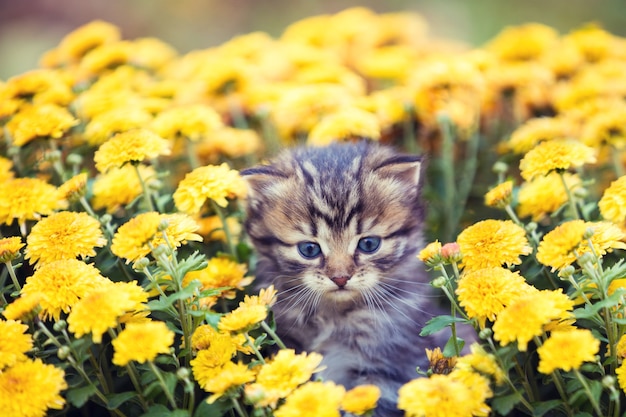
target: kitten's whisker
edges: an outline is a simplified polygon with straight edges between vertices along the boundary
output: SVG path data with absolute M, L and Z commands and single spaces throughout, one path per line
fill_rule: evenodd
M 430 282 L 426 282 L 410 280 L 394 278 L 395 277 L 384 276 L 383 281 L 390 281 L 394 282 L 403 283 L 420 286 L 426 286 L 432 288 L 433 288 Z
M 379 282 L 380 285 L 388 289 L 389 292 L 393 293 L 400 292 L 408 294 L 415 297 L 417 299 L 431 298 L 434 299 L 442 297 L 436 294 L 425 294 L 421 292 L 414 292 L 404 288 L 392 285 L 388 283 L 383 282 Z
M 392 320 L 381 302 L 378 298 L 375 292 L 370 289 L 366 289 L 362 294 L 368 308 L 374 315 L 375 319 L 380 325 L 384 325 L 383 321 L 389 324 L 393 324 Z M 395 326 L 391 327 L 395 330 Z

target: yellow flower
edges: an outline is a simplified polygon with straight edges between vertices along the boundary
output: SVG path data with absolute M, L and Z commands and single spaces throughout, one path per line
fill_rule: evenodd
M 207 347 L 198 351 L 196 356 L 190 363 L 194 377 L 200 386 L 204 389 L 210 388 L 208 384 L 225 364 L 231 361 L 237 350 L 233 338 L 227 334 L 216 332 L 211 337 Z M 196 337 L 195 343 L 198 343 L 199 336 Z M 201 330 L 204 334 L 207 330 Z
M 53 104 L 42 104 L 25 108 L 17 114 L 7 123 L 5 127 L 14 145 L 20 147 L 38 138 L 49 138 L 58 139 L 65 135 L 72 127 L 76 126 L 79 122 L 67 109 Z
M 492 267 L 470 271 L 462 275 L 458 282 L 458 287 L 456 291 L 459 300 L 459 304 L 463 307 L 470 318 L 476 318 L 481 328 L 485 327 L 486 320 L 495 321 L 496 317 L 503 309 L 521 296 L 534 290 L 518 272 L 512 272 L 507 269 L 499 267 Z
M 324 146 L 329 144 L 334 141 L 355 140 L 367 139 L 378 140 L 381 135 L 381 125 L 376 115 L 367 111 L 354 107 L 347 107 L 338 110 L 322 118 L 319 123 L 313 127 L 308 136 L 307 143 L 314 146 Z
M 4 93 L 8 98 L 18 100 L 19 108 L 25 108 L 31 103 L 36 105 L 47 104 L 55 104 L 64 107 L 68 105 L 74 97 L 70 84 L 70 79 L 65 72 L 56 70 L 46 69 L 35 69 L 13 77 L 7 81 Z
M 64 203 L 56 187 L 36 178 L 18 178 L 9 180 L 2 185 L 3 191 L 0 195 L 0 222 L 9 225 L 16 219 L 21 226 L 27 220 L 36 220 L 40 219 L 42 215 L 48 215 L 54 212 L 55 210 L 63 207 Z
M 121 40 L 121 34 L 119 28 L 110 23 L 98 20 L 95 20 L 76 29 L 64 37 L 61 41 L 58 47 L 59 54 L 63 59 L 59 64 L 68 62 L 77 61 L 85 55 L 89 51 L 101 45 L 115 42 Z
M 95 247 L 102 247 L 106 245 L 107 241 L 103 234 L 98 220 L 83 212 L 76 212 L 62 211 L 51 215 L 41 220 L 35 224 L 27 238 L 26 259 L 37 268 L 44 264 L 63 259 L 70 259 L 92 257 L 96 256 Z
M 147 110 L 140 107 L 122 105 L 118 107 L 96 114 L 85 127 L 84 136 L 90 145 L 101 145 L 111 137 L 116 134 L 146 126 L 152 121 L 153 117 Z
M 442 246 L 440 242 L 437 240 L 430 243 L 423 249 L 418 253 L 417 257 L 423 262 L 430 266 L 434 266 L 442 261 L 441 256 L 441 250 Z
M 527 239 L 524 229 L 511 221 L 505 221 L 489 219 L 477 223 L 467 228 L 460 233 L 457 240 L 463 255 L 462 265 L 468 271 L 482 268 L 517 265 L 521 263 L 520 256 L 532 253 L 532 249 Z
M 86 173 L 81 173 L 74 176 L 61 185 L 58 189 L 60 196 L 64 199 L 70 201 L 76 201 L 85 195 L 87 189 L 87 185 L 88 177 Z
M 24 294 L 17 298 L 7 305 L 2 313 L 7 320 L 14 320 L 29 321 L 36 315 L 39 313 L 39 306 L 42 295 L 37 293 L 30 293 L 28 294 Z
M 136 163 L 144 161 L 146 159 L 152 159 L 162 155 L 169 155 L 171 151 L 169 142 L 147 129 L 135 129 L 117 134 L 101 145 L 94 155 L 94 161 L 99 172 L 106 172 L 112 168 L 118 168 L 127 163 Z
M 211 404 L 222 396 L 228 391 L 254 380 L 255 375 L 253 370 L 250 370 L 246 364 L 240 363 L 227 362 L 221 367 L 219 369 L 213 377 L 206 381 L 202 386 L 206 391 L 213 393 L 206 401 Z
M 626 107 L 621 107 L 609 108 L 605 111 L 594 115 L 586 120 L 581 135 L 581 141 L 585 144 L 592 147 L 598 148 L 602 146 L 608 145 L 618 150 L 623 150 L 626 145 L 626 128 L 623 123 L 626 118 Z
M 196 223 L 189 217 L 180 213 L 170 214 L 163 214 L 156 212 L 148 212 L 139 214 L 118 228 L 112 240 L 111 250 L 115 255 L 126 259 L 126 263 L 134 262 L 150 253 L 152 249 L 165 242 L 162 233 L 166 234 L 169 243 L 175 248 L 188 241 L 202 241 L 201 237 L 195 233 L 198 227 Z M 169 224 L 163 232 L 158 230 L 160 224 L 165 221 Z
M 213 132 L 210 136 L 199 141 L 196 145 L 195 150 L 199 158 L 206 163 L 213 163 L 218 160 L 222 156 L 226 156 L 230 158 L 237 158 L 257 152 L 261 148 L 262 140 L 257 131 L 250 129 L 239 129 L 225 126 Z
M 284 404 L 277 409 L 274 414 L 277 417 L 340 417 L 339 407 L 345 394 L 345 390 L 341 385 L 336 385 L 332 382 L 308 382 L 295 390 L 286 400 Z
M 540 117 L 528 120 L 515 129 L 511 135 L 507 145 L 515 154 L 525 154 L 541 142 L 571 137 L 574 131 L 572 124 L 567 122 L 565 118 Z
M 507 27 L 488 43 L 487 48 L 503 60 L 530 60 L 538 58 L 544 54 L 549 53 L 556 45 L 560 36 L 557 31 L 551 27 L 542 24 L 534 23 L 528 23 L 521 25 Z
M 74 259 L 56 261 L 43 265 L 30 277 L 26 278 L 26 283 L 22 289 L 22 295 L 28 295 L 32 293 L 41 295 L 40 305 L 42 309 L 40 314 L 43 319 L 53 318 L 55 322 L 59 320 L 61 311 L 68 313 L 74 304 L 89 293 L 107 284 L 109 280 L 103 277 L 95 267 Z
M 542 291 L 536 290 L 524 295 L 516 299 L 499 313 L 493 326 L 494 338 L 504 346 L 516 341 L 520 351 L 526 351 L 528 342 L 536 336 L 540 336 L 544 331 L 544 327 L 555 320 L 564 320 L 572 317 L 572 310 L 574 302 L 559 290 L 555 291 L 546 290 Z
M 132 54 L 130 57 L 130 63 L 135 66 L 148 69 L 157 70 L 176 58 L 177 53 L 175 49 L 166 43 L 158 39 L 149 37 L 136 39 L 132 43 Z
M 492 378 L 499 385 L 505 381 L 506 375 L 505 373 L 499 365 L 494 355 L 486 352 L 478 343 L 473 343 L 470 347 L 471 353 L 458 358 L 456 364 L 456 368 L 460 370 L 471 371 L 482 375 L 486 375 Z
M 230 359 L 234 353 L 233 347 L 237 348 L 238 340 L 227 333 L 218 332 L 213 326 L 207 324 L 198 326 L 191 337 L 191 348 L 195 351 L 206 350 L 221 346 L 218 350 L 230 352 L 225 360 L 218 363 L 222 363 L 226 360 Z
M 104 44 L 96 47 L 87 52 L 84 57 L 80 60 L 77 71 L 79 77 L 84 78 L 91 77 L 102 74 L 128 63 L 132 52 L 132 44 L 128 41 L 119 41 L 114 43 Z
M 213 241 L 221 241 L 225 243 L 227 242 L 226 234 L 224 231 L 222 221 L 218 215 L 211 216 L 198 218 L 196 220 L 200 226 L 199 232 L 206 240 Z M 237 242 L 242 230 L 241 223 L 236 218 L 231 216 L 226 219 L 226 223 L 230 232 L 232 239 Z
M 14 178 L 14 173 L 12 170 L 13 166 L 13 162 L 11 160 L 4 157 L 0 156 L 0 183 L 3 183 L 10 180 Z
M 584 362 L 594 362 L 600 346 L 600 341 L 594 337 L 591 331 L 586 329 L 574 329 L 562 331 L 553 331 L 548 339 L 537 350 L 539 357 L 538 371 L 544 374 L 550 374 L 557 369 L 567 371 L 580 368 Z
M 223 123 L 219 114 L 211 107 L 207 105 L 195 104 L 168 109 L 158 114 L 150 125 L 153 130 L 162 137 L 170 139 L 174 139 L 180 136 L 188 139 L 192 141 L 197 141 L 208 136 L 217 130 L 223 127 Z
M 520 162 L 520 169 L 522 177 L 527 180 L 531 180 L 536 177 L 546 175 L 554 171 L 561 172 L 571 168 L 577 168 L 587 163 L 596 163 L 595 149 L 574 140 L 560 139 L 556 139 L 546 142 L 542 142 L 525 154 L 524 158 Z
M 252 282 L 253 278 L 251 277 L 244 278 L 247 271 L 246 265 L 237 263 L 226 257 L 214 257 L 209 260 L 206 268 L 201 270 L 188 272 L 183 280 L 183 285 L 186 286 L 193 280 L 197 280 L 201 282 L 201 290 L 212 289 L 223 287 L 233 287 L 233 290 L 226 288 L 221 295 L 229 299 L 235 298 L 236 290 L 241 290 Z
M 593 253 L 601 256 L 615 249 L 626 249 L 626 245 L 623 241 L 624 234 L 617 225 L 607 222 L 586 222 L 582 220 L 573 220 L 561 224 L 545 235 L 539 245 L 536 258 L 542 264 L 551 267 L 552 271 L 558 270 L 573 263 L 583 253 L 592 252 L 589 246 L 589 242 L 583 238 L 588 229 L 593 232 L 589 240 L 593 246 Z
M 615 45 L 615 36 L 609 33 L 605 30 L 595 25 L 587 25 L 565 36 L 566 40 L 573 42 L 576 46 L 583 54 L 588 61 L 593 62 L 600 60 L 610 55 Z
M 21 255 L 20 250 L 23 248 L 24 244 L 22 241 L 21 237 L 8 237 L 6 238 L 0 238 L 0 263 L 7 263 L 19 258 Z
M 90 332 L 94 343 L 101 343 L 103 334 L 118 324 L 118 319 L 129 312 L 136 312 L 146 309 L 145 303 L 149 295 L 135 282 L 125 282 L 109 283 L 83 297 L 74 305 L 67 319 L 70 330 L 78 339 Z
M 230 169 L 226 163 L 217 166 L 211 165 L 197 168 L 190 172 L 185 177 L 179 184 L 173 196 L 176 207 L 181 211 L 191 214 L 198 214 L 207 199 L 211 199 L 217 204 L 222 207 L 226 207 L 228 203 L 227 198 L 241 197 L 245 196 L 246 191 L 246 187 L 244 182 L 238 171 Z
M 260 399 L 254 403 L 260 406 L 268 406 L 275 407 L 279 399 L 287 397 L 291 393 L 300 385 L 308 381 L 314 373 L 321 370 L 320 365 L 323 358 L 320 354 L 313 352 L 308 354 L 304 353 L 296 354 L 294 350 L 290 349 L 282 349 L 267 363 L 261 366 L 257 375 L 256 382 L 248 389 L 252 392 L 256 392 Z
M 622 391 L 626 393 L 626 361 L 623 361 L 621 365 L 615 370 L 617 378 L 619 385 L 622 390 Z
M 380 397 L 380 387 L 373 385 L 360 385 L 346 392 L 341 404 L 341 408 L 346 412 L 357 415 L 362 415 L 375 408 Z
M 118 168 L 113 168 L 105 173 L 98 176 L 93 183 L 93 196 L 92 205 L 95 210 L 99 210 L 105 208 L 108 213 L 114 213 L 124 206 L 134 201 L 143 191 L 141 184 L 133 166 L 128 164 Z M 144 182 L 149 182 L 156 177 L 156 172 L 152 166 L 138 165 L 137 167 Z
M 26 353 L 33 347 L 33 341 L 31 335 L 27 332 L 29 326 L 18 321 L 10 320 L 6 321 L 0 320 L 0 333 L 3 337 L 0 337 L 0 375 L 5 368 L 27 359 Z
M 626 334 L 621 336 L 616 346 L 616 355 L 620 358 L 626 358 Z
M 532 221 L 539 221 L 556 211 L 568 202 L 568 195 L 563 184 L 564 181 L 570 193 L 582 188 L 582 182 L 580 178 L 577 174 L 552 172 L 544 176 L 539 176 L 528 182 L 524 182 L 521 186 L 518 193 L 518 214 L 521 218 L 532 216 Z
M 451 357 L 447 357 L 442 354 L 441 348 L 438 347 L 432 350 L 427 348 L 425 350 L 429 363 L 429 371 L 435 374 L 449 374 L 454 368 L 456 364 L 457 358 L 456 356 Z
M 115 365 L 124 366 L 132 361 L 143 363 L 147 361 L 154 361 L 158 354 L 168 354 L 173 343 L 174 339 L 174 334 L 167 326 L 165 322 L 157 321 L 147 321 L 136 323 L 128 323 L 125 327 L 112 342 L 114 353 L 112 361 Z
M 478 411 L 482 411 L 485 406 L 484 402 L 485 392 L 482 397 L 477 395 L 469 385 L 451 375 L 434 374 L 429 378 L 421 378 L 415 379 L 403 385 L 398 392 L 398 408 L 404 411 L 407 417 L 437 416 L 456 417 L 464 417 L 478 415 Z
M 603 218 L 616 224 L 621 225 L 626 221 L 626 176 L 622 176 L 611 183 L 609 187 L 605 190 L 598 204 L 601 213 Z
M 485 194 L 485 205 L 491 207 L 503 208 L 510 204 L 512 199 L 513 181 L 509 180 L 499 184 L 495 187 Z
M 268 311 L 267 307 L 264 305 L 248 305 L 241 301 L 239 307 L 222 316 L 218 324 L 218 330 L 226 332 L 247 332 L 253 328 L 267 317 Z
M 48 415 L 48 409 L 62 410 L 65 405 L 65 400 L 59 393 L 67 388 L 63 370 L 50 364 L 46 364 L 40 359 L 21 361 L 20 362 L 0 373 L 0 408 L 5 416 L 20 417 L 44 417 Z

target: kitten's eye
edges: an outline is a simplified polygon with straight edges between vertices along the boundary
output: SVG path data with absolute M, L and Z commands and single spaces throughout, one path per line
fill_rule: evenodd
M 314 242 L 301 242 L 297 244 L 297 248 L 301 256 L 307 259 L 311 259 L 315 258 L 320 255 L 321 251 L 320 245 Z
M 380 237 L 373 236 L 371 237 L 365 237 L 361 238 L 358 242 L 357 247 L 361 252 L 368 253 L 372 253 L 376 251 L 380 247 L 381 241 Z

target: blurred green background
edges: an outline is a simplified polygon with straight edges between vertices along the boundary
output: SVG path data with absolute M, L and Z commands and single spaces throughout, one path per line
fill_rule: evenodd
M 595 22 L 616 35 L 626 36 L 626 0 L 413 0 L 361 1 L 339 0 L 0 0 L 0 80 L 36 67 L 41 53 L 56 45 L 64 35 L 78 26 L 94 19 L 102 19 L 118 25 L 127 39 L 145 36 L 153 36 L 171 44 L 181 53 L 217 45 L 236 35 L 261 30 L 277 37 L 289 23 L 311 15 L 336 12 L 351 6 L 366 6 L 377 12 L 400 11 L 414 11 L 422 14 L 429 21 L 431 35 L 463 41 L 476 46 L 485 42 L 506 26 L 532 21 L 547 24 L 565 33 L 588 22 Z

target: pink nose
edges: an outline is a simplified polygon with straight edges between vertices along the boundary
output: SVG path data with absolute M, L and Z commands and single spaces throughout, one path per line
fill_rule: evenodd
M 345 276 L 338 276 L 340 277 L 335 277 L 331 278 L 332 281 L 340 288 L 346 287 L 345 286 L 346 284 L 350 278 L 351 277 Z

